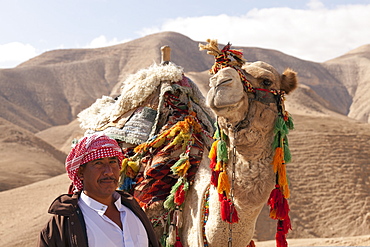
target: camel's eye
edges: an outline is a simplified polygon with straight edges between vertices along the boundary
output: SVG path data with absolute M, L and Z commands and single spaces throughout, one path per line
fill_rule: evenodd
M 268 79 L 263 79 L 262 84 L 265 86 L 271 86 L 272 85 L 272 81 Z

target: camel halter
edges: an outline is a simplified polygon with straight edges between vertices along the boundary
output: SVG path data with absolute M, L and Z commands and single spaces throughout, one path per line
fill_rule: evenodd
M 230 49 L 232 44 L 228 43 L 221 51 L 218 48 L 217 40 L 207 40 L 208 45 L 199 44 L 200 50 L 207 50 L 207 53 L 215 56 L 215 62 L 210 71 L 214 75 L 220 70 L 227 67 L 232 67 L 237 71 L 241 79 L 245 91 L 249 94 L 253 94 L 254 98 L 250 97 L 250 100 L 256 100 L 265 104 L 276 103 L 278 110 L 278 116 L 275 125 L 274 133 L 275 135 L 272 147 L 275 152 L 273 159 L 272 165 L 276 178 L 276 184 L 270 195 L 267 203 L 270 207 L 270 218 L 278 220 L 277 224 L 276 243 L 278 247 L 287 246 L 286 235 L 291 227 L 289 215 L 289 208 L 287 199 L 290 194 L 289 190 L 285 164 L 291 161 L 291 155 L 289 149 L 287 135 L 294 125 L 291 117 L 284 107 L 284 91 L 275 89 L 269 90 L 261 88 L 254 88 L 247 78 L 245 72 L 241 68 L 245 61 L 242 51 Z M 233 191 L 234 191 L 235 170 L 236 158 L 236 148 L 234 144 L 232 151 L 233 158 L 232 163 L 232 177 L 230 185 L 226 169 L 228 161 L 227 137 L 219 127 L 216 120 L 216 125 L 217 129 L 214 137 L 215 141 L 212 146 L 209 155 L 211 161 L 210 168 L 212 169 L 211 184 L 215 186 L 220 196 L 221 210 L 221 219 L 229 223 L 229 231 L 228 246 L 232 247 L 232 223 L 237 223 L 239 219 L 235 208 Z M 233 128 L 233 134 L 237 133 L 243 124 L 244 119 Z M 204 216 L 203 230 L 204 231 L 207 217 L 208 217 L 208 210 L 207 206 L 204 211 L 207 215 Z M 203 231 L 204 238 L 204 246 L 208 246 L 207 239 Z M 209 205 L 206 200 L 203 205 Z M 249 246 L 255 246 L 252 241 Z

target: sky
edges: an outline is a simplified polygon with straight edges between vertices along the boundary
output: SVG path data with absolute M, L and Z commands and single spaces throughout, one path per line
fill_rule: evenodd
M 225 0 L 130 0 L 0 0 L 0 68 L 11 68 L 29 59 L 51 50 L 77 48 L 96 48 L 119 44 L 143 37 L 150 34 L 166 31 L 176 31 L 196 41 L 204 41 L 209 38 L 216 39 L 222 44 L 229 42 L 236 46 L 256 47 L 276 50 L 298 58 L 315 62 L 323 62 L 340 56 L 363 45 L 370 44 L 370 0 Z

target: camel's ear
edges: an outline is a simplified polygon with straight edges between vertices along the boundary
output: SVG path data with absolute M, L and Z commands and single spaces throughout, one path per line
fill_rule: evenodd
M 285 70 L 282 75 L 281 86 L 281 90 L 285 91 L 286 94 L 288 94 L 296 88 L 298 83 L 297 77 L 297 73 L 291 69 L 289 68 Z

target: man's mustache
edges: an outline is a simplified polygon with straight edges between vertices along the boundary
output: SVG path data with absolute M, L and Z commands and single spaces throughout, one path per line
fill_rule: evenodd
M 112 180 L 115 182 L 119 182 L 118 181 L 116 178 L 112 177 L 104 177 L 106 178 L 99 179 L 99 181 L 103 181 Z

